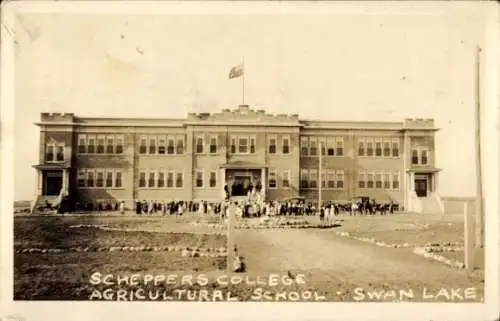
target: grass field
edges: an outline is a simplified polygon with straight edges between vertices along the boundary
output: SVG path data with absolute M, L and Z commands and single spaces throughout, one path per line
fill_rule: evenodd
M 380 248 L 373 245 L 337 236 L 335 231 L 347 231 L 353 235 L 373 237 L 380 241 L 418 244 L 432 242 L 450 241 L 463 242 L 459 219 L 405 215 L 399 215 L 392 217 L 339 217 L 342 226 L 334 229 L 256 230 L 236 230 L 236 243 L 248 267 L 247 273 L 226 274 L 226 257 L 186 257 L 177 251 L 103 252 L 98 248 L 143 246 L 212 249 L 227 246 L 224 228 L 210 228 L 205 224 L 191 224 L 195 221 L 217 223 L 217 219 L 192 216 L 186 216 L 180 219 L 174 217 L 118 216 L 110 217 L 88 216 L 42 217 L 16 217 L 14 221 L 14 249 L 39 248 L 69 249 L 73 247 L 89 248 L 87 252 L 39 253 L 15 253 L 14 296 L 16 300 L 61 300 L 116 299 L 122 290 L 123 299 L 131 300 L 138 290 L 149 293 L 149 300 L 227 301 L 226 295 L 243 300 L 272 301 L 312 301 L 316 300 L 341 301 L 400 301 L 396 296 L 386 295 L 392 289 L 413 288 L 416 296 L 405 300 L 422 301 L 422 289 L 437 292 L 440 288 L 471 287 L 477 288 L 477 296 L 474 301 L 481 300 L 484 280 L 481 269 L 472 273 L 457 270 L 412 254 L 411 249 Z M 92 283 L 96 274 L 109 275 L 114 284 Z M 144 279 L 145 274 L 159 277 L 156 284 L 150 279 Z M 139 275 L 136 284 L 127 278 L 135 274 Z M 103 230 L 94 226 L 133 230 Z M 459 258 L 463 252 L 442 254 Z M 365 294 L 359 294 L 355 288 L 362 288 Z M 315 217 L 310 217 L 311 224 L 319 220 Z M 103 298 L 106 289 L 112 296 Z M 207 297 L 202 291 L 209 291 L 212 295 Z M 372 291 L 379 291 L 377 295 L 371 296 Z M 166 277 L 169 281 L 164 283 L 162 277 Z M 117 285 L 119 276 L 123 282 Z M 101 296 L 93 296 L 97 290 Z M 138 295 L 135 300 L 144 299 Z M 435 302 L 436 298 L 426 300 Z

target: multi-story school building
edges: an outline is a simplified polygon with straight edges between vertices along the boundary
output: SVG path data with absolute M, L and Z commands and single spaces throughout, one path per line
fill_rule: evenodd
M 320 184 L 322 200 L 344 202 L 359 197 L 367 196 L 381 202 L 391 200 L 408 210 L 419 210 L 428 202 L 440 203 L 436 193 L 439 169 L 435 168 L 435 151 L 434 136 L 437 130 L 432 119 L 406 119 L 401 122 L 347 122 L 316 120 L 301 120 L 297 114 L 270 115 L 263 110 L 251 110 L 248 105 L 241 105 L 235 110 L 226 109 L 219 113 L 188 114 L 186 119 L 106 118 L 78 117 L 74 114 L 42 113 L 40 122 L 36 123 L 40 128 L 40 143 L 39 164 L 34 166 L 37 172 L 38 202 L 64 193 L 74 202 L 125 201 L 130 208 L 135 200 L 222 200 L 225 184 L 235 196 L 245 194 L 248 184 L 261 185 L 266 200 L 281 200 L 298 197 L 303 197 L 312 201 L 318 200 Z

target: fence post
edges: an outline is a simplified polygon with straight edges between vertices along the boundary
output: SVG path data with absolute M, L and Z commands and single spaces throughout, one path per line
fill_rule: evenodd
M 474 243 L 475 236 L 474 229 L 474 223 L 475 221 L 471 209 L 470 202 L 465 202 L 464 205 L 464 262 L 467 270 L 471 271 L 474 267 L 474 254 L 475 250 Z

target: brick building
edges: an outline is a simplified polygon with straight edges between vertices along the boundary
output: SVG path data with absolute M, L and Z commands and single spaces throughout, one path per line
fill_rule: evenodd
M 245 104 L 235 109 L 213 114 L 188 114 L 186 119 L 102 118 L 78 117 L 72 114 L 41 113 L 41 122 L 36 123 L 40 128 L 40 143 L 39 164 L 34 166 L 37 171 L 38 203 L 65 193 L 75 202 L 95 202 L 103 200 L 124 201 L 130 208 L 135 200 L 221 200 L 226 183 L 236 197 L 250 184 L 261 184 L 266 200 L 279 200 L 300 196 L 312 200 L 318 200 L 320 180 L 323 200 L 348 201 L 355 197 L 366 196 L 382 201 L 392 200 L 411 210 L 423 210 L 425 206 L 435 206 L 441 202 L 436 192 L 439 169 L 435 168 L 434 134 L 437 130 L 432 119 L 406 119 L 402 122 L 346 122 L 301 120 L 298 115 L 271 115 L 262 110 L 252 110 Z M 321 153 L 322 175 L 318 174 Z

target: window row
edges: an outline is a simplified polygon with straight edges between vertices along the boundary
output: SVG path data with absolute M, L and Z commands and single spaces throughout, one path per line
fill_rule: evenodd
M 282 180 L 281 181 L 281 188 L 290 188 L 291 186 L 291 174 L 290 170 L 285 170 L 281 173 L 281 177 L 278 178 L 278 173 L 277 169 L 273 168 L 269 168 L 267 174 L 267 185 L 269 189 L 273 189 L 278 188 L 278 179 Z
M 184 188 L 184 170 L 179 170 L 150 169 L 146 170 L 139 170 L 139 179 L 138 184 L 139 188 Z
M 375 157 L 399 157 L 399 139 L 380 139 L 366 138 L 362 138 L 358 140 L 358 156 Z
M 302 136 L 300 145 L 301 149 L 301 156 L 317 156 L 320 149 L 323 156 L 344 156 L 344 141 L 343 137 L 322 137 Z
M 344 170 L 328 169 L 322 171 L 321 176 L 321 183 L 322 188 L 331 189 L 344 189 Z M 317 169 L 301 169 L 300 187 L 303 189 L 315 189 L 319 188 L 318 183 L 319 176 Z
M 173 135 L 165 136 L 161 136 L 141 136 L 139 140 L 139 154 L 143 154 L 176 155 L 180 155 L 184 154 L 185 150 L 185 135 Z
M 419 148 L 421 149 L 416 149 L 412 150 L 412 164 L 415 165 L 426 165 L 429 163 L 428 150 L 424 148 Z
M 79 169 L 77 176 L 77 187 L 84 188 L 122 188 L 123 184 L 123 170 L 115 169 Z
M 230 139 L 230 152 L 233 154 L 254 154 L 256 151 L 256 136 L 238 135 L 236 136 L 231 136 Z
M 217 171 L 213 170 L 208 172 L 208 177 L 205 177 L 205 171 L 203 170 L 195 170 L 195 175 L 194 180 L 195 178 L 195 185 L 193 185 L 197 188 L 207 188 L 205 187 L 213 188 L 217 187 Z M 208 178 L 208 180 L 205 179 Z
M 124 149 L 124 135 L 86 135 L 82 134 L 78 136 L 78 143 L 77 150 L 78 154 L 122 154 Z
M 271 136 L 273 135 L 269 136 L 268 137 L 268 153 L 271 154 L 276 154 L 278 151 L 277 141 L 278 142 L 277 136 Z M 281 146 L 280 153 L 283 154 L 289 154 L 291 153 L 290 144 L 290 137 L 288 136 L 283 136 L 281 140 Z
M 50 162 L 60 162 L 65 160 L 65 144 L 63 143 L 56 143 L 52 142 L 54 143 L 47 143 L 45 151 L 45 161 Z
M 399 172 L 381 171 L 368 171 L 358 173 L 358 188 L 363 189 L 387 189 L 398 190 L 400 187 L 400 177 Z

